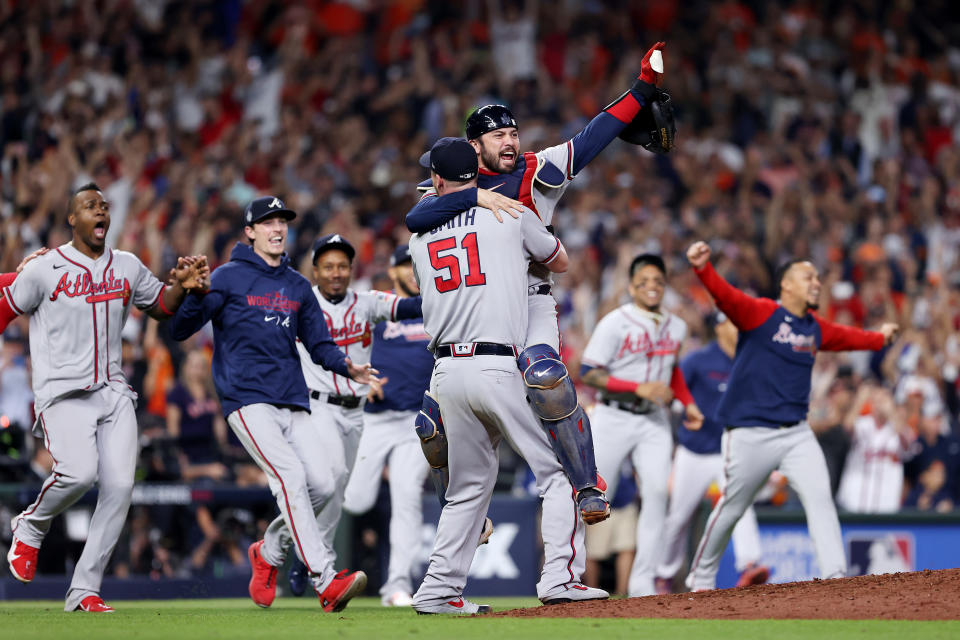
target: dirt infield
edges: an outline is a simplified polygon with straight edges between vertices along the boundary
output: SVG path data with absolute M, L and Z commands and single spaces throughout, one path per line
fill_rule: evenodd
M 944 570 L 846 578 L 833 580 L 763 585 L 707 592 L 567 604 L 506 611 L 494 615 L 520 617 L 673 618 L 720 619 L 864 619 L 917 620 L 960 620 L 960 569 Z

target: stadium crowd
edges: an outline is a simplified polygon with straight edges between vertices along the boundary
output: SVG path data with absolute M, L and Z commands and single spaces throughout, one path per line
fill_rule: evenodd
M 666 82 L 679 116 L 678 149 L 659 157 L 616 141 L 573 181 L 554 222 L 573 263 L 555 288 L 569 370 L 579 371 L 579 356 L 600 316 L 626 300 L 627 265 L 645 250 L 663 255 L 671 272 L 666 305 L 691 326 L 690 349 L 710 339 L 711 300 L 687 266 L 682 252 L 696 239 L 709 240 L 720 272 L 739 288 L 774 297 L 773 269 L 788 258 L 809 255 L 824 277 L 821 313 L 842 323 L 871 328 L 888 319 L 906 328 L 900 341 L 884 353 L 820 354 L 815 372 L 810 418 L 827 455 L 841 508 L 860 512 L 877 508 L 842 498 L 843 476 L 852 458 L 883 459 L 902 469 L 892 508 L 949 511 L 960 501 L 960 147 L 960 54 L 944 2 L 738 2 L 505 2 L 406 0 L 221 1 L 111 0 L 83 2 L 0 1 L 0 270 L 10 271 L 32 250 L 69 241 L 65 207 L 70 189 L 94 179 L 113 203 L 108 245 L 136 253 L 156 274 L 166 274 L 178 255 L 205 254 L 216 267 L 241 237 L 240 210 L 255 195 L 276 194 L 300 214 L 290 231 L 289 254 L 306 271 L 310 244 L 318 234 L 338 232 L 356 245 L 355 288 L 381 286 L 392 249 L 408 239 L 402 216 L 416 202 L 416 184 L 426 176 L 415 160 L 440 135 L 462 135 L 463 118 L 474 105 L 508 103 L 520 124 L 521 150 L 536 150 L 570 138 L 628 85 L 650 43 L 665 39 Z M 135 315 L 124 329 L 126 374 L 139 394 L 143 450 L 138 480 L 259 485 L 265 483 L 224 424 L 208 377 L 209 332 L 176 344 L 155 321 Z M 202 508 L 166 513 L 136 507 L 115 564 L 127 571 L 163 575 L 209 570 L 211 553 L 246 571 L 242 539 L 264 514 Z M 28 433 L 32 418 L 26 321 L 22 318 L 4 333 L 0 367 L 1 481 L 38 484 L 53 463 Z M 894 430 L 899 446 L 878 452 L 858 443 L 864 428 Z

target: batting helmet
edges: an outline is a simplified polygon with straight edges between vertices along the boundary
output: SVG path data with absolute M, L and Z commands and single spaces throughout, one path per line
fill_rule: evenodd
M 670 96 L 666 92 L 658 91 L 653 97 L 637 114 L 634 118 L 620 133 L 619 137 L 629 143 L 641 146 L 649 151 L 660 154 L 667 154 L 675 145 L 676 128 Z
M 465 124 L 465 131 L 467 140 L 473 140 L 488 132 L 505 127 L 512 127 L 517 128 L 516 120 L 510 110 L 503 105 L 494 104 L 483 106 L 472 112 L 468 117 Z

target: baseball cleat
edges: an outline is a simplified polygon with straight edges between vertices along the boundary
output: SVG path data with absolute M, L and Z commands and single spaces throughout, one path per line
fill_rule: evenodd
M 485 517 L 485 519 L 481 529 L 480 537 L 477 545 L 479 548 L 480 545 L 487 544 L 494 530 L 493 523 L 489 517 Z
M 345 570 L 341 570 L 323 592 L 318 594 L 323 610 L 327 612 L 338 612 L 344 609 L 352 598 L 362 593 L 366 586 L 367 576 L 362 570 L 349 573 Z
M 292 594 L 296 596 L 302 596 L 306 589 L 308 578 L 308 573 L 305 564 L 294 555 L 288 574 L 289 587 Z
M 588 587 L 580 583 L 572 583 L 563 585 L 561 589 L 547 596 L 539 598 L 544 605 L 551 605 L 582 601 L 597 600 L 604 600 L 609 598 L 609 593 L 601 589 Z
M 672 593 L 672 580 L 668 578 L 657 577 L 654 581 L 655 594 L 660 595 L 666 595 Z
M 111 613 L 116 612 L 114 608 L 105 604 L 103 600 L 97 595 L 91 595 L 84 598 L 74 611 L 80 611 L 94 613 Z
M 384 607 L 408 607 L 413 604 L 413 600 L 410 594 L 404 591 L 397 591 L 387 597 L 382 598 L 381 602 Z
M 10 548 L 7 555 L 10 572 L 18 581 L 25 583 L 31 582 L 35 576 L 36 572 L 37 558 L 39 549 L 26 544 L 14 537 Z
M 603 492 L 596 488 L 591 487 L 581 490 L 577 495 L 577 502 L 580 513 L 584 523 L 589 525 L 598 523 L 609 518 L 610 512 L 610 508 L 609 503 Z
M 760 565 L 750 564 L 741 574 L 735 587 L 742 587 L 752 585 L 757 585 L 766 583 L 770 576 L 770 571 L 768 567 Z
M 269 564 L 261 555 L 261 549 L 264 539 L 250 545 L 248 552 L 252 570 L 252 574 L 249 586 L 249 594 L 254 603 L 263 608 L 269 607 L 275 599 L 276 591 L 276 582 L 277 568 Z
M 474 603 L 461 597 L 459 597 L 441 603 L 428 605 L 414 605 L 414 609 L 421 615 L 443 614 L 452 615 L 464 615 L 485 614 L 493 612 L 490 605 Z

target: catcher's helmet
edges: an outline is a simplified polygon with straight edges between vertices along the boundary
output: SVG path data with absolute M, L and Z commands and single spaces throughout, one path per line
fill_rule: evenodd
M 493 104 L 480 107 L 472 112 L 468 117 L 465 124 L 465 131 L 467 140 L 473 140 L 488 132 L 501 128 L 508 127 L 518 128 L 516 121 L 510 110 L 503 105 Z
M 676 128 L 670 96 L 666 92 L 658 91 L 653 97 L 637 114 L 634 118 L 620 133 L 619 137 L 629 143 L 641 146 L 649 151 L 660 154 L 667 154 L 675 145 Z

